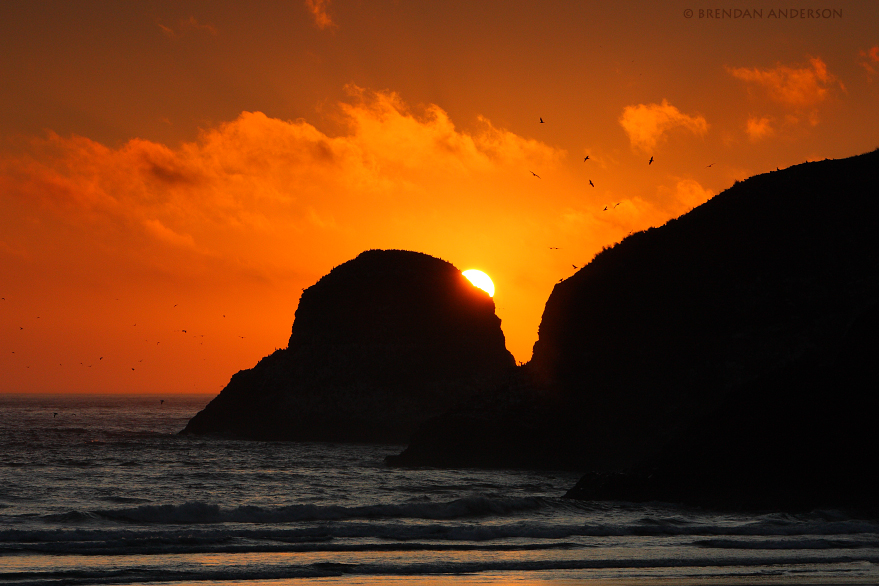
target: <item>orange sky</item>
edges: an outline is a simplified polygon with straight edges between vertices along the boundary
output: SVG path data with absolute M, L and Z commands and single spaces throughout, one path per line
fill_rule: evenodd
M 631 231 L 661 225 L 747 176 L 809 160 L 851 156 L 879 147 L 879 5 L 871 1 L 815 5 L 831 18 L 813 18 L 767 1 L 709 7 L 729 10 L 727 17 L 690 2 L 368 2 L 312 0 L 281 2 L 5 2 L 0 8 L 0 275 L 0 392 L 219 392 L 233 373 L 286 344 L 300 292 L 336 266 L 373 247 L 415 250 L 488 273 L 496 284 L 495 300 L 510 352 L 527 362 L 545 302 L 554 284 Z M 763 12 L 736 18 L 733 9 Z

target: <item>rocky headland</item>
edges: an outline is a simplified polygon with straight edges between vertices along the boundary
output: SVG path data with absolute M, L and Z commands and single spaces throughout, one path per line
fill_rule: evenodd
M 860 506 L 873 499 L 879 467 L 879 444 L 876 440 L 879 282 L 879 150 L 855 157 L 806 163 L 741 181 L 701 206 L 659 228 L 636 233 L 600 253 L 575 275 L 556 285 L 546 305 L 531 362 L 494 391 L 426 422 L 416 431 L 407 449 L 388 462 L 401 465 L 556 467 L 589 471 L 568 497 L 588 499 L 665 500 L 722 506 Z
M 515 360 L 507 350 L 492 298 L 475 287 L 452 264 L 425 254 L 396 250 L 370 250 L 339 266 L 303 292 L 296 313 L 288 346 L 260 360 L 255 367 L 236 373 L 221 393 L 190 421 L 181 433 L 270 440 L 382 442 L 405 443 L 416 425 L 461 403 L 473 402 L 482 389 L 495 387 L 514 368 Z

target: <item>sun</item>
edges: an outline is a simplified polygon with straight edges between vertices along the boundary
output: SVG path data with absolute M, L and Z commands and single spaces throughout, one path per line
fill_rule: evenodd
M 490 297 L 493 297 L 495 290 L 494 284 L 489 276 L 485 273 L 479 270 L 471 269 L 462 272 L 463 275 L 475 286 L 487 292 Z

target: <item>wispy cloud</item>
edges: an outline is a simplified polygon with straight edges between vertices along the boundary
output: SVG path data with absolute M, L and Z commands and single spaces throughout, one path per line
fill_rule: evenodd
M 683 113 L 675 107 L 669 104 L 667 100 L 663 100 L 661 104 L 639 104 L 635 106 L 626 106 L 619 120 L 630 140 L 632 147 L 647 152 L 653 151 L 659 141 L 663 138 L 665 134 L 676 128 L 683 128 L 697 135 L 705 135 L 708 130 L 708 123 L 702 115 L 691 116 Z
M 156 23 L 164 35 L 170 38 L 179 38 L 190 32 L 204 32 L 216 37 L 219 33 L 218 29 L 213 24 L 201 24 L 193 15 L 188 18 L 181 20 L 175 27 L 167 26 L 160 22 Z
M 305 0 L 305 5 L 313 17 L 317 26 L 322 30 L 337 26 L 327 12 L 331 0 Z
M 746 131 L 750 140 L 753 142 L 757 142 L 775 134 L 775 130 L 772 124 L 772 119 L 768 116 L 763 116 L 759 117 L 753 116 L 748 118 L 746 125 Z
M 841 84 L 835 76 L 829 72 L 827 66 L 821 58 L 810 58 L 808 66 L 792 67 L 780 64 L 770 69 L 735 67 L 726 67 L 727 71 L 734 77 L 763 89 L 771 101 L 791 107 L 799 108 L 814 107 L 826 99 L 831 88 Z
M 867 72 L 872 80 L 873 74 L 876 74 L 876 68 L 879 63 L 879 44 L 867 50 L 863 50 L 859 51 L 859 63 Z

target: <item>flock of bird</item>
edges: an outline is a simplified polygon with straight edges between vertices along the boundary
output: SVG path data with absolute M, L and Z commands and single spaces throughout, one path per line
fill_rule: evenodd
M 652 165 L 654 161 L 654 157 L 652 155 L 648 161 L 648 165 Z M 541 178 L 538 174 L 533 171 L 530 171 L 533 176 L 539 179 Z M 595 186 L 592 180 L 589 178 L 588 182 L 590 186 L 594 188 Z M 590 156 L 586 155 L 583 160 L 584 163 L 590 160 Z M 608 208 L 606 205 L 603 211 L 615 208 L 620 203 L 618 203 L 612 207 L 614 208 Z M 545 123 L 542 117 L 539 117 L 539 123 Z M 707 166 L 708 167 L 712 167 L 713 163 Z
M 605 205 L 602 211 L 614 210 L 622 202 L 618 202 L 612 206 Z M 585 155 L 583 161 L 584 163 L 590 161 L 590 155 Z M 648 161 L 648 165 L 652 165 L 654 161 L 654 157 L 652 155 Z M 539 179 L 542 178 L 533 171 L 530 171 L 533 176 Z M 594 188 L 595 186 L 592 180 L 590 178 L 588 182 L 590 186 Z M 560 247 L 549 247 L 550 250 L 558 250 Z M 545 123 L 542 117 L 539 117 L 539 123 Z M 578 269 L 578 265 L 572 265 L 574 269 Z M 563 278 L 558 281 L 562 283 L 565 279 Z M 707 166 L 710 167 L 714 164 L 713 163 Z
M 91 364 L 87 365 L 80 361 L 80 365 L 91 369 L 95 365 Z M 173 331 L 185 334 L 189 332 L 185 329 L 182 329 Z M 0 301 L 6 302 L 6 297 L 0 297 Z M 19 330 L 21 331 L 25 330 L 25 327 L 19 325 Z M 97 361 L 102 361 L 104 358 L 104 356 L 100 356 Z M 238 335 L 237 337 L 241 339 L 245 339 L 245 336 Z M 145 359 L 141 359 L 136 362 L 143 363 Z M 137 323 L 133 323 L 131 327 L 137 327 Z M 204 338 L 203 334 L 196 336 L 199 337 Z M 162 342 L 157 340 L 156 344 L 158 345 Z M 174 304 L 172 309 L 177 307 L 177 304 Z M 161 400 L 159 404 L 164 403 L 164 400 Z M 58 365 L 63 367 L 63 362 Z M 131 369 L 133 371 L 136 369 L 132 366 Z M 225 318 L 227 316 L 225 314 L 221 317 Z M 11 354 L 15 354 L 15 351 L 11 351 Z M 203 341 L 199 344 L 203 345 Z M 30 369 L 30 366 L 25 367 Z M 39 316 L 36 317 L 39 319 Z

